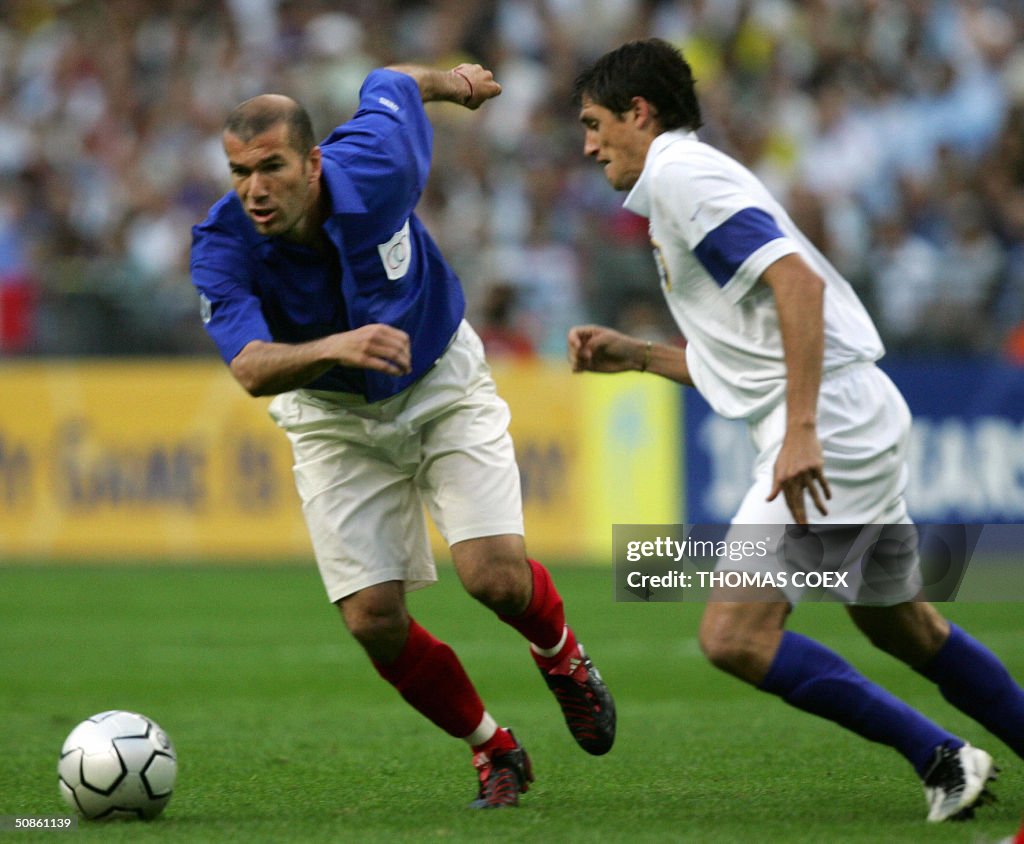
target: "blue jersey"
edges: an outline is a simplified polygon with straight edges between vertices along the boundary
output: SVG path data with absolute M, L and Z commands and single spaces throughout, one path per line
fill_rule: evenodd
M 301 343 L 376 322 L 403 329 L 411 337 L 412 371 L 401 378 L 363 369 L 335 367 L 308 384 L 309 388 L 362 394 L 370 401 L 382 400 L 403 390 L 427 372 L 446 349 L 464 314 L 466 304 L 459 280 L 414 212 L 429 174 L 433 132 L 416 81 L 403 73 L 376 69 L 363 83 L 358 111 L 350 121 L 336 128 L 321 145 L 323 160 L 321 187 L 328 194 L 330 212 L 322 228 L 335 249 L 325 253 L 256 231 L 234 191 L 224 196 L 213 206 L 204 222 L 192 228 L 191 277 L 202 298 L 204 324 L 227 364 L 251 341 Z

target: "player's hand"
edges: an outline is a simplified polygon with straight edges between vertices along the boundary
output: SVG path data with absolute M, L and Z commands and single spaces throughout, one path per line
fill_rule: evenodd
M 621 333 L 613 329 L 595 325 L 585 325 L 572 327 L 568 334 L 568 356 L 573 372 L 589 371 L 607 373 L 613 373 L 639 369 L 644 359 L 645 342 Z
M 397 376 L 406 375 L 411 371 L 411 348 L 408 334 L 400 329 L 384 324 L 369 324 L 350 331 L 340 333 L 331 336 L 332 353 L 340 365 L 377 371 Z
M 478 64 L 463 63 L 458 65 L 452 70 L 453 74 L 459 78 L 459 85 L 465 88 L 464 97 L 461 101 L 462 105 L 471 110 L 476 110 L 486 101 L 500 95 L 502 91 L 501 85 L 495 81 L 492 72 Z
M 825 501 L 831 499 L 831 491 L 824 473 L 824 463 L 822 450 L 816 433 L 811 428 L 796 432 L 787 431 L 774 468 L 773 488 L 766 500 L 773 501 L 781 492 L 796 524 L 807 524 L 805 492 L 809 495 L 819 513 L 824 516 L 828 513 Z

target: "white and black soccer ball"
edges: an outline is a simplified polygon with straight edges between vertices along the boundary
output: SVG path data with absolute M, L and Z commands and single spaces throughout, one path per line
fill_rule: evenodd
M 58 765 L 60 793 L 71 808 L 87 819 L 126 817 L 151 819 L 159 815 L 171 798 L 177 771 L 176 753 L 168 736 L 157 723 L 140 714 L 116 709 L 96 714 L 77 725 L 64 742 Z

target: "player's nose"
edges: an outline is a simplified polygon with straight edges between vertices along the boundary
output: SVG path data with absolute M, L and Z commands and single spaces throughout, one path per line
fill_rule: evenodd
M 269 192 L 269 181 L 258 173 L 253 173 L 250 177 L 248 184 L 248 192 L 251 197 L 256 198 L 263 198 L 267 196 Z

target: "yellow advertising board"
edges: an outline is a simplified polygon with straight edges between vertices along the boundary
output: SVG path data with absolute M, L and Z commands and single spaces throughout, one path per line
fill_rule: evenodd
M 616 523 L 678 523 L 684 510 L 681 480 L 681 441 L 679 388 L 662 379 L 632 374 L 604 375 L 571 375 L 565 365 L 550 363 L 493 367 L 499 390 L 512 409 L 512 431 L 523 481 L 526 536 L 529 549 L 541 557 L 583 557 L 611 561 L 612 525 Z
M 249 398 L 220 363 L 41 363 L 6 365 L 0 372 L 0 490 L 0 554 L 100 558 L 132 556 L 163 557 L 278 555 L 309 553 L 297 498 L 291 483 L 288 445 L 265 413 L 267 401 Z
M 680 387 L 660 378 L 635 374 L 574 376 L 581 382 L 583 418 L 589 421 L 582 437 L 581 463 L 587 478 L 586 511 L 588 530 L 587 554 L 611 562 L 612 524 L 670 524 L 683 521 L 685 509 L 682 479 L 683 460 Z
M 287 440 L 266 415 L 267 400 L 248 397 L 218 361 L 167 362 L 17 362 L 0 367 L 0 562 L 17 559 L 106 560 L 133 559 L 310 559 L 311 552 L 291 474 L 291 456 Z M 627 376 L 571 376 L 562 364 L 542 363 L 494 368 L 499 389 L 513 410 L 512 432 L 522 473 L 528 547 L 537 558 L 609 558 L 612 522 L 676 522 L 681 512 L 677 388 L 658 379 Z M 435 551 L 443 558 L 444 544 L 434 535 Z

